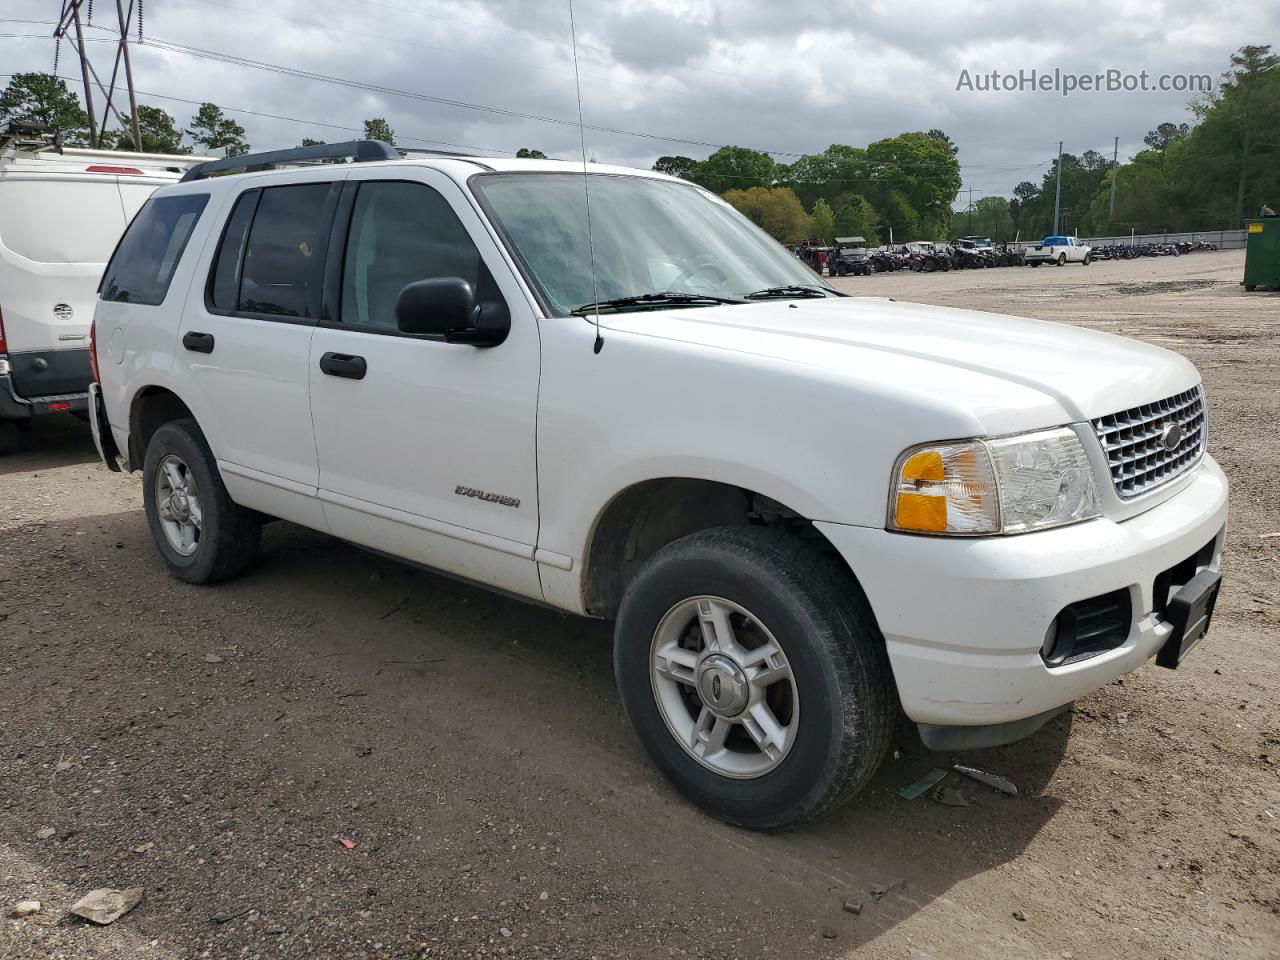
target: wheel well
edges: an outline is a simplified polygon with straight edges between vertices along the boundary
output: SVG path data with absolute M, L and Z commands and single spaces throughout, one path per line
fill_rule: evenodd
M 149 387 L 143 389 L 134 399 L 130 413 L 129 456 L 131 470 L 141 468 L 149 442 L 156 431 L 166 423 L 179 419 L 193 418 L 193 414 L 183 401 L 172 391 L 158 387 Z
M 587 553 L 583 581 L 583 598 L 588 613 L 610 619 L 615 616 L 627 585 L 642 564 L 665 545 L 696 531 L 727 525 L 761 525 L 783 527 L 839 556 L 811 521 L 774 500 L 750 490 L 721 482 L 683 478 L 667 478 L 645 481 L 627 488 L 610 502 L 596 522 Z

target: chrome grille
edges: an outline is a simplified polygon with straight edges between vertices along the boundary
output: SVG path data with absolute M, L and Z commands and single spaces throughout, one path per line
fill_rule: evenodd
M 1092 420 L 1092 425 L 1107 457 L 1115 489 L 1121 498 L 1131 498 L 1147 492 L 1186 472 L 1200 460 L 1205 450 L 1207 437 L 1206 413 L 1202 385 L 1159 401 Z M 1177 429 L 1176 443 L 1167 433 L 1175 424 Z

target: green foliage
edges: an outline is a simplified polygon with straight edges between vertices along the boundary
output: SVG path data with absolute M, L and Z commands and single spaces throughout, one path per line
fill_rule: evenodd
M 796 243 L 810 235 L 811 219 L 793 191 L 785 187 L 771 188 L 753 186 L 746 190 L 734 189 L 725 192 L 724 199 L 782 243 Z
M 131 115 L 122 116 L 123 129 L 119 131 L 104 131 L 102 137 L 104 146 L 124 151 L 170 154 L 184 154 L 192 152 L 182 144 L 183 134 L 176 127 L 174 118 L 162 109 L 142 104 L 138 109 L 139 130 L 142 142 L 140 149 L 133 141 L 133 131 Z
M 89 118 L 76 96 L 70 90 L 64 81 L 50 74 L 31 72 L 14 74 L 0 97 L 0 119 L 25 121 L 40 124 L 61 135 L 64 141 L 72 144 L 87 142 L 88 136 Z
M 243 127 L 223 114 L 223 110 L 211 102 L 204 102 L 199 108 L 186 131 L 194 143 L 207 149 L 225 148 L 227 157 L 241 156 L 249 152 L 250 146 L 244 139 L 245 131 Z
M 688 157 L 679 155 L 672 156 L 668 155 L 659 157 L 652 167 L 654 171 L 689 180 L 693 179 L 699 165 L 698 161 Z
M 1175 124 L 1170 122 L 1162 122 L 1144 137 L 1144 143 L 1153 150 L 1164 152 L 1171 144 L 1185 140 L 1190 134 L 1190 125 L 1186 123 Z
M 381 141 L 393 146 L 395 145 L 394 131 L 385 118 L 379 118 L 366 119 L 363 124 L 364 130 L 364 139 Z
M 839 237 L 852 236 L 862 236 L 873 244 L 879 233 L 879 217 L 875 209 L 867 199 L 861 195 L 851 194 L 839 197 L 833 207 L 835 223 L 834 235 Z
M 321 140 L 308 137 L 304 137 L 299 145 L 301 147 L 307 147 L 325 145 L 326 141 Z
M 1194 124 L 1162 122 L 1144 138 L 1147 147 L 1117 170 L 1115 216 L 1111 215 L 1109 158 L 1090 153 L 1063 157 L 1062 231 L 1099 235 L 1235 228 L 1263 204 L 1280 199 L 1280 58 L 1272 54 L 1270 46 L 1245 46 L 1234 54 L 1217 90 L 1190 103 Z M 1034 237 L 1052 229 L 1055 172 L 1051 170 L 1039 186 L 1024 182 L 1015 188 L 1009 211 L 1015 227 Z
M 804 203 L 812 208 L 820 198 L 833 208 L 838 225 L 843 208 L 847 220 L 862 225 L 850 234 L 838 226 L 839 235 L 860 235 L 887 240 L 891 226 L 896 240 L 917 238 L 924 229 L 942 236 L 952 216 L 951 206 L 961 182 L 956 146 L 943 131 L 933 130 L 926 133 L 912 132 L 881 140 L 862 148 L 835 143 L 820 154 L 803 156 L 786 168 L 777 168 L 779 182 L 792 188 Z M 871 216 L 862 216 L 863 205 L 849 200 L 854 196 L 871 205 Z
M 730 146 L 719 149 L 697 166 L 693 176 L 695 182 L 714 192 L 723 194 L 731 190 L 743 191 L 755 187 L 771 187 L 775 181 L 775 163 L 769 155 L 749 148 Z
M 1010 201 L 1001 196 L 987 196 L 976 201 L 970 212 L 958 213 L 955 222 L 958 233 L 962 227 L 965 234 L 986 236 L 995 241 L 1005 241 L 1014 239 L 1014 230 L 1012 218 L 1010 214 Z
M 522 147 L 517 150 L 515 157 L 522 159 L 547 159 L 547 155 L 540 150 L 532 148 Z
M 825 199 L 819 197 L 813 205 L 810 215 L 811 220 L 810 231 L 810 236 L 821 239 L 824 243 L 831 243 L 835 235 L 835 219 L 834 212 Z

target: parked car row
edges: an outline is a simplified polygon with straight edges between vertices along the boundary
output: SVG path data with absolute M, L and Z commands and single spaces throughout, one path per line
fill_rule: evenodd
M 1218 245 L 1202 240 L 1193 241 L 1134 244 L 1117 244 L 1098 247 L 1093 252 L 1094 259 L 1107 260 L 1137 259 L 1141 257 L 1178 256 L 1189 253 L 1214 251 L 1218 249 Z
M 796 256 L 807 263 L 817 272 L 835 277 L 864 275 L 902 270 L 929 272 L 1023 265 L 1023 251 L 1006 243 L 995 247 L 986 237 L 961 237 L 946 243 L 920 241 L 897 245 L 891 249 L 886 248 L 868 249 L 864 237 L 837 237 L 832 247 L 810 242 L 793 247 Z

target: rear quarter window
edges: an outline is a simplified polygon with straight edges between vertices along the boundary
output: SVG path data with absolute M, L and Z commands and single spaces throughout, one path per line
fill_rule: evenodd
M 159 306 L 165 299 L 174 273 L 197 222 L 209 199 L 207 193 L 150 198 L 131 223 L 106 269 L 100 289 L 102 300 Z

